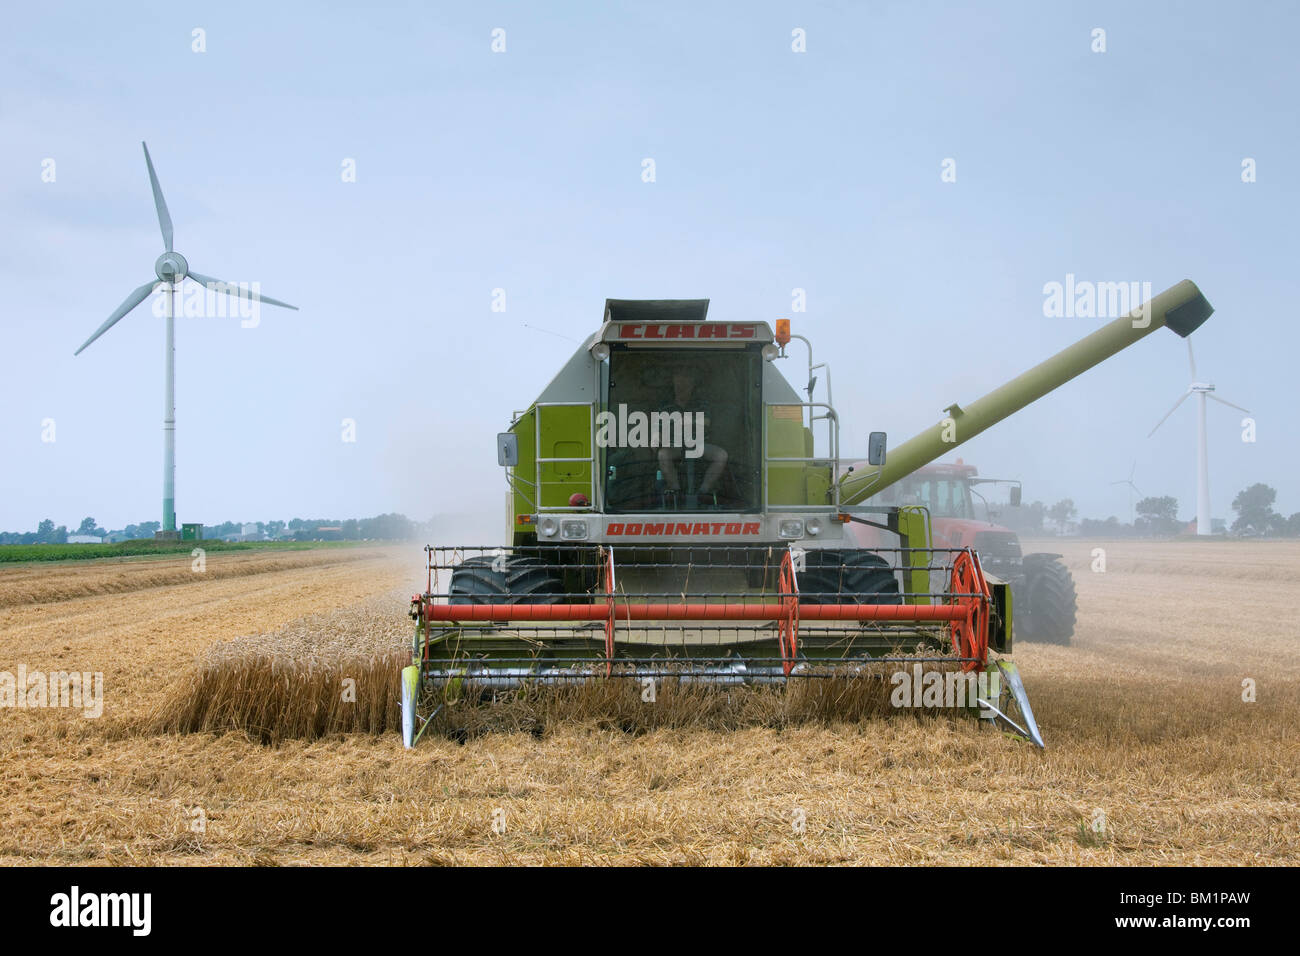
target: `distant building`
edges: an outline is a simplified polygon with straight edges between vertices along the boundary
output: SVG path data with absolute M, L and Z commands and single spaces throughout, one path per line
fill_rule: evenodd
M 102 537 L 89 535 L 75 534 L 69 534 L 67 537 L 67 543 L 74 544 L 102 544 L 104 540 Z
M 260 529 L 257 523 L 243 523 L 239 534 L 226 536 L 226 540 L 240 542 L 258 541 L 267 540 L 268 536 Z

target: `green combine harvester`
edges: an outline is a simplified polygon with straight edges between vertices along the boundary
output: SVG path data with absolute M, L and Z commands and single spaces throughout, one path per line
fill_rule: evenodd
M 944 549 L 931 546 L 930 516 L 923 506 L 885 506 L 868 501 L 884 489 L 1164 325 L 1185 338 L 1214 311 L 1192 281 L 1183 281 L 968 406 L 950 405 L 940 423 L 888 452 L 884 432 L 870 434 L 866 464 L 840 458 L 840 420 L 828 388 L 825 401 L 814 400 L 816 372 L 809 343 L 779 319 L 775 329 L 763 322 L 708 322 L 708 300 L 606 300 L 603 323 L 497 442 L 510 499 L 508 546 L 427 547 L 428 584 L 413 600 L 413 662 L 402 671 L 403 743 L 413 747 L 447 694 L 506 693 L 525 686 L 626 678 L 737 686 L 880 672 L 881 665 L 946 667 L 949 672 L 983 678 L 974 711 L 1011 733 L 1044 745 L 1015 665 L 1010 660 L 1013 611 L 1010 587 L 984 570 L 973 548 Z M 775 365 L 797 337 L 809 347 L 808 380 L 802 397 Z

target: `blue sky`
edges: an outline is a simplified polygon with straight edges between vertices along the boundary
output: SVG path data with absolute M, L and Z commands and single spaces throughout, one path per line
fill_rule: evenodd
M 151 271 L 162 249 L 139 141 L 148 140 L 175 226 L 177 248 L 198 272 L 260 285 L 302 311 L 263 310 L 256 329 L 215 317 L 177 322 L 177 512 L 183 522 L 448 511 L 500 516 L 504 484 L 494 457 L 494 434 L 533 399 L 614 297 L 710 297 L 713 319 L 791 319 L 832 365 L 846 451 L 864 451 L 868 430 L 887 429 L 894 445 L 1091 330 L 1100 320 L 1043 316 L 1043 284 L 1066 279 L 1150 282 L 1155 291 L 1192 277 L 1218 310 L 1194 337 L 1201 374 L 1257 419 L 1257 442 L 1242 443 L 1239 413 L 1210 404 L 1213 514 L 1227 517 L 1234 492 L 1257 480 L 1277 487 L 1281 512 L 1300 510 L 1291 402 L 1297 348 L 1297 7 L 1286 3 L 994 4 L 968 10 L 935 3 L 557 4 L 186 5 L 183 9 L 46 3 L 10 9 L 0 45 L 0 276 L 7 304 L 0 322 L 0 529 L 32 529 L 43 516 L 73 526 L 86 514 L 111 527 L 160 517 L 163 327 L 144 304 L 76 359 L 71 353 Z M 1024 478 L 1027 500 L 1073 497 L 1085 517 L 1127 516 L 1128 496 L 1110 483 L 1129 474 L 1146 494 L 1175 494 L 1187 518 L 1195 509 L 1195 415 L 1190 401 L 1149 441 L 1145 435 L 1188 384 L 1186 346 L 1162 331 L 959 449 L 985 472 Z M 957 182 L 940 182 L 943 159 L 956 159 Z M 807 312 L 790 312 L 794 288 L 806 289 Z M 806 53 L 791 52 L 793 29 L 806 30 Z M 1256 160 L 1257 182 L 1241 182 L 1245 157 Z M 343 418 L 356 420 L 356 442 L 341 441 Z M 505 29 L 506 52 L 491 52 L 493 29 Z M 506 289 L 506 312 L 490 310 L 495 288 Z M 1096 27 L 1106 30 L 1106 53 L 1091 52 Z M 655 160 L 656 182 L 642 182 L 642 159 Z M 56 441 L 42 442 L 42 420 L 55 420 Z M 194 29 L 205 30 L 206 52 L 192 51 Z M 55 182 L 41 181 L 45 159 L 55 160 Z

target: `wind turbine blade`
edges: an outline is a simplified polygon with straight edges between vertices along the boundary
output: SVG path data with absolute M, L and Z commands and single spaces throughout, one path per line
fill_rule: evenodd
M 173 226 L 151 158 L 146 143 L 142 142 L 146 159 L 153 194 L 166 251 L 173 252 Z
M 1207 393 L 1207 397 L 1218 402 L 1247 414 L 1250 414 L 1249 410 L 1241 407 L 1225 400 L 1212 393 Z
M 1160 420 L 1151 431 L 1148 436 L 1149 439 L 1155 432 L 1192 393 L 1190 388 Z
M 1197 380 L 1197 373 L 1192 344 L 1189 337 L 1187 342 L 1189 357 L 1189 363 L 1191 378 L 1193 382 Z
M 1134 484 L 1132 482 L 1128 482 L 1129 486 L 1141 497 L 1144 493 Z
M 73 355 L 78 355 L 123 317 L 149 296 L 157 284 L 156 278 L 134 290 L 99 328 Z
M 286 308 L 297 311 L 298 307 L 261 294 L 250 288 L 242 288 L 236 284 L 203 275 L 190 271 L 188 277 L 204 285 L 213 291 L 222 292 L 237 298 L 245 298 Z

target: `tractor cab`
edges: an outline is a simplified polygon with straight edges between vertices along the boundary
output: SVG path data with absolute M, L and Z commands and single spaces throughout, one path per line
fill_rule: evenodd
M 979 486 L 1008 485 L 1008 506 L 1018 509 L 1021 501 L 1021 485 L 1018 480 L 979 477 L 976 467 L 965 463 L 959 458 L 954 462 L 929 464 L 898 481 L 873 499 L 879 503 L 897 506 L 905 505 L 925 507 L 933 518 L 977 522 L 991 525 L 999 515 L 997 501 L 990 503 L 990 495 Z
M 954 463 L 931 464 L 920 469 L 888 488 L 877 499 L 882 503 L 925 507 L 934 518 L 974 520 L 977 515 L 971 492 L 971 481 L 977 473 L 975 467 L 966 465 L 959 459 Z

